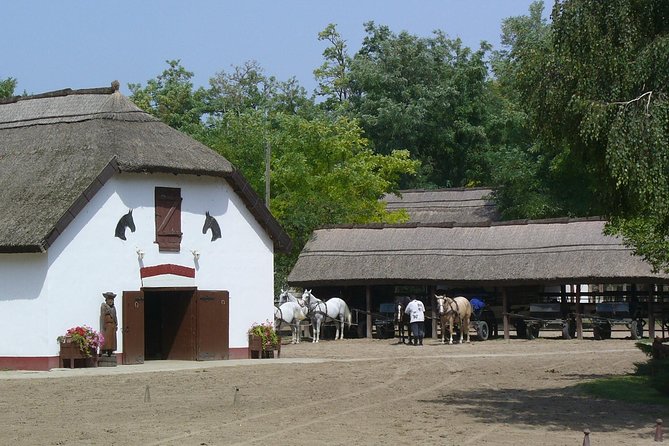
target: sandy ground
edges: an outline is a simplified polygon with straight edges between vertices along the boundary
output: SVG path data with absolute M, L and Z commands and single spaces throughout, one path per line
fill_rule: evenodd
M 453 445 L 583 445 L 583 429 L 590 429 L 591 445 L 652 445 L 656 418 L 669 419 L 668 408 L 593 399 L 579 393 L 573 385 L 595 378 L 630 373 L 634 362 L 646 360 L 631 340 L 614 339 L 603 341 L 542 338 L 532 341 L 499 339 L 460 345 L 442 345 L 430 338 L 422 348 L 397 344 L 396 339 L 378 340 L 355 339 L 283 346 L 281 359 L 236 361 L 234 367 L 200 362 L 197 369 L 140 373 L 142 366 L 136 366 L 139 373 L 100 375 L 84 373 L 55 379 L 38 376 L 18 380 L 9 372 L 0 372 L 0 445 L 306 445 L 328 444 L 339 445 L 426 444 Z M 313 359 L 300 362 L 296 358 Z

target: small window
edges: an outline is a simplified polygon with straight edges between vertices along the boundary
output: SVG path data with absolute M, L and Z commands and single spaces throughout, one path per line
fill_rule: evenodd
M 181 226 L 181 196 L 179 188 L 175 188 L 155 187 L 155 214 L 156 236 L 155 243 L 159 244 L 159 251 L 166 251 L 179 252 L 182 237 Z

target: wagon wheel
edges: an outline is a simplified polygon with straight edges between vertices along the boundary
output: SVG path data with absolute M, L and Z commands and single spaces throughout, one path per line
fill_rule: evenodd
M 538 337 L 540 329 L 539 326 L 535 325 L 529 325 L 531 326 L 527 326 L 526 334 L 528 340 L 532 340 Z
M 517 336 L 519 338 L 523 338 L 527 337 L 527 325 L 525 321 L 524 320 L 520 320 L 515 324 L 516 328 Z
M 610 339 L 612 330 L 611 324 L 607 322 L 608 323 L 604 324 L 601 328 L 601 331 L 602 339 Z
M 597 325 L 593 327 L 593 336 L 595 340 L 602 340 L 602 330 L 599 325 L 598 327 Z
M 633 340 L 637 340 L 641 338 L 643 335 L 643 327 L 642 325 L 638 323 L 639 322 L 635 320 L 630 323 L 630 330 L 631 336 Z
M 489 337 L 489 327 L 486 321 L 481 321 L 477 323 L 476 329 L 477 335 L 479 339 L 479 340 L 484 341 L 488 339 Z
M 569 324 L 565 324 L 562 328 L 562 335 L 563 339 L 569 340 L 572 339 L 569 328 Z

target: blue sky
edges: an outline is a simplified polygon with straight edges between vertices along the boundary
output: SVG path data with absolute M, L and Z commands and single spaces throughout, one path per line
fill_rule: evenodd
M 128 94 L 127 83 L 145 83 L 165 70 L 167 59 L 180 59 L 184 67 L 195 73 L 194 84 L 206 86 L 210 77 L 248 60 L 257 60 L 267 73 L 283 81 L 294 76 L 310 92 L 316 87 L 312 71 L 322 63 L 322 52 L 327 44 L 318 41 L 317 34 L 330 23 L 335 23 L 352 54 L 358 49 L 364 36 L 363 22 L 371 20 L 380 25 L 388 25 L 394 32 L 407 31 L 418 36 L 429 36 L 435 28 L 442 30 L 451 38 L 460 37 L 467 46 L 478 47 L 480 41 L 485 40 L 498 47 L 502 20 L 507 17 L 526 14 L 532 0 L 328 0 L 219 1 L 209 0 L 120 0 L 109 2 L 86 0 L 14 0 L 2 4 L 3 24 L 0 28 L 3 55 L 0 67 L 0 78 L 13 77 L 18 80 L 17 92 L 39 93 L 64 88 L 85 88 L 107 86 L 115 79 L 120 80 L 123 93 Z

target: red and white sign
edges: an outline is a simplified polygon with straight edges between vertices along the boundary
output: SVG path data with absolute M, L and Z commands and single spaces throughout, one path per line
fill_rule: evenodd
M 172 264 L 162 264 L 154 266 L 144 267 L 140 269 L 140 274 L 143 287 L 195 287 L 195 269 L 193 268 Z

